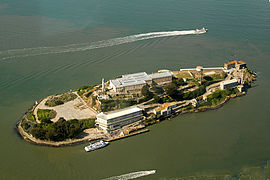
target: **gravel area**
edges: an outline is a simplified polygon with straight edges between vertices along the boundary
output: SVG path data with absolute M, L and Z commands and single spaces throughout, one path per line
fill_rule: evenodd
M 82 98 L 78 96 L 77 98 L 71 101 L 64 103 L 64 104 L 53 107 L 49 107 L 45 105 L 46 100 L 47 102 L 48 97 L 42 100 L 37 106 L 34 111 L 34 115 L 36 116 L 37 122 L 39 122 L 37 116 L 37 110 L 40 109 L 52 109 L 56 111 L 56 113 L 57 113 L 55 118 L 51 119 L 54 123 L 55 122 L 61 117 L 62 117 L 67 120 L 76 119 L 82 119 L 91 118 L 95 118 L 96 114 L 97 114 L 94 110 L 90 109 L 82 99 Z

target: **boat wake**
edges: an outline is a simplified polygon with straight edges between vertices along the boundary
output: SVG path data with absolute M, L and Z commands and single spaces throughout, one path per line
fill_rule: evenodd
M 4 60 L 23 57 L 35 56 L 51 54 L 59 54 L 63 53 L 76 52 L 89 50 L 113 46 L 144 40 L 157 38 L 166 37 L 185 35 L 198 34 L 195 30 L 187 30 L 185 31 L 174 31 L 156 32 L 146 33 L 116 38 L 94 42 L 83 43 L 66 45 L 62 46 L 50 47 L 40 47 L 32 48 L 16 49 L 12 50 L 0 51 L 0 60 Z
M 155 174 L 156 170 L 150 170 L 146 171 L 140 171 L 126 174 L 118 176 L 116 176 L 104 179 L 105 180 L 128 180 L 138 178 L 143 176 L 152 175 L 150 174 Z

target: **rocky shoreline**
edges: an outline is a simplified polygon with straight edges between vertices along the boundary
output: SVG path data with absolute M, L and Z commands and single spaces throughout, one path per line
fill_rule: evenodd
M 38 145 L 53 147 L 59 147 L 76 145 L 85 143 L 101 139 L 105 139 L 109 137 L 104 134 L 104 136 L 99 136 L 96 138 L 90 138 L 87 136 L 85 136 L 81 138 L 74 139 L 70 139 L 63 141 L 56 142 L 52 141 L 46 141 L 37 139 L 23 130 L 21 126 L 21 120 L 25 117 L 25 113 L 18 122 L 17 121 L 16 127 L 18 134 L 25 140 L 33 144 Z M 239 97 L 246 95 L 245 91 L 244 93 L 233 94 L 233 95 L 228 96 L 222 101 L 218 104 L 214 106 L 199 107 L 199 108 L 189 110 L 181 111 L 181 110 L 172 114 L 171 115 L 164 118 L 163 120 L 165 120 L 173 118 L 182 114 L 192 113 L 197 112 L 204 112 L 208 110 L 213 110 L 217 109 L 221 107 L 231 99 Z M 146 125 L 149 126 L 160 122 L 162 120 L 160 119 L 159 119 L 154 122 Z M 30 107 L 29 110 L 33 109 L 34 105 L 31 109 Z M 90 130 L 88 129 L 87 128 L 86 132 Z M 93 128 L 91 129 L 95 129 L 97 128 Z

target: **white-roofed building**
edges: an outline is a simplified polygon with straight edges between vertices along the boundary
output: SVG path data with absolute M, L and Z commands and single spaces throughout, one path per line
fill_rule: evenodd
M 238 85 L 238 81 L 236 79 L 232 79 L 230 80 L 226 80 L 221 82 L 220 85 L 220 89 L 224 90 L 225 89 L 232 87 L 234 87 Z
M 109 113 L 100 112 L 96 117 L 97 118 L 96 123 L 98 127 L 107 131 L 110 131 L 115 130 L 127 125 L 138 121 L 142 119 L 142 109 L 138 106 L 135 106 L 116 111 Z
M 171 72 L 162 72 L 158 73 L 154 73 L 149 75 L 149 76 L 152 80 L 153 81 L 157 83 L 158 84 L 160 84 L 172 82 L 173 73 Z
M 149 84 L 149 85 L 152 84 L 153 81 L 159 84 L 172 82 L 172 78 L 173 74 L 172 72 L 164 72 L 151 74 L 149 75 L 145 72 L 139 72 L 141 73 L 136 73 L 124 75 L 123 74 L 121 78 L 118 78 L 114 80 L 110 80 L 110 87 L 116 92 L 137 92 L 141 90 L 144 85 Z

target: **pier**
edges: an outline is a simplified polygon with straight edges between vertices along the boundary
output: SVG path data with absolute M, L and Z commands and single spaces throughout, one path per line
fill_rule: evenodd
M 118 140 L 132 136 L 144 133 L 149 131 L 149 129 L 145 129 L 135 132 L 129 134 L 124 136 L 113 138 L 111 138 L 103 141 L 110 142 Z

